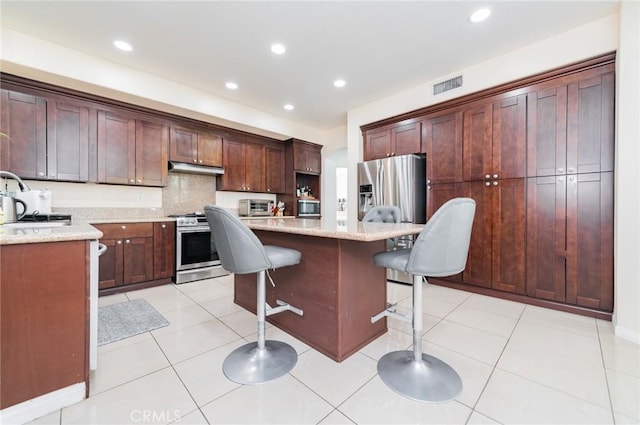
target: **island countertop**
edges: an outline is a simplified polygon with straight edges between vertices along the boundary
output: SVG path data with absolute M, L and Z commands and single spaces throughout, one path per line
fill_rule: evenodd
M 72 221 L 70 225 L 61 225 L 54 222 L 50 223 L 46 222 L 34 223 L 17 223 L 14 225 L 0 225 L 0 245 L 8 245 L 51 242 L 56 242 L 78 240 L 96 240 L 102 237 L 102 232 L 84 221 Z
M 401 223 L 363 223 L 358 221 L 340 220 L 324 218 L 320 219 L 290 218 L 282 218 L 275 217 L 266 219 L 242 220 L 250 229 L 312 236 L 368 242 L 387 239 L 412 234 L 418 234 L 423 228 L 425 224 Z

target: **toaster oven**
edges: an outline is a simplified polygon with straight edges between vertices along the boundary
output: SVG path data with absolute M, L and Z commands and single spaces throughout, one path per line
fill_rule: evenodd
M 270 200 L 250 199 L 243 199 L 239 201 L 239 216 L 245 216 L 249 217 L 258 216 L 268 216 L 272 215 L 271 211 L 274 204 L 274 202 Z

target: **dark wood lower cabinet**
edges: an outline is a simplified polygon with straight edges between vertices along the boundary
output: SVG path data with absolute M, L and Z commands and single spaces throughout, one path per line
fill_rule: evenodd
M 103 238 L 99 241 L 107 246 L 107 250 L 100 256 L 99 265 L 99 286 L 101 295 L 109 294 L 143 287 L 169 283 L 173 275 L 175 266 L 174 261 L 174 222 L 146 222 L 144 223 L 123 223 L 95 224 L 94 226 L 103 232 Z
M 505 291 L 525 294 L 525 179 L 502 179 L 502 180 L 470 182 L 465 183 L 467 196 L 476 201 L 476 211 L 472 233 L 467 266 L 463 273 L 463 283 Z
M 88 383 L 89 377 L 88 348 L 89 241 L 71 241 L 0 246 L 0 383 L 0 410 L 77 383 Z

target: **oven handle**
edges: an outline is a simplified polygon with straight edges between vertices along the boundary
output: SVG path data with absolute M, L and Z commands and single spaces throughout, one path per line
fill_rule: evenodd
M 210 227 L 208 225 L 206 226 L 202 226 L 182 227 L 178 227 L 177 230 L 178 233 L 193 233 L 205 231 L 210 231 Z

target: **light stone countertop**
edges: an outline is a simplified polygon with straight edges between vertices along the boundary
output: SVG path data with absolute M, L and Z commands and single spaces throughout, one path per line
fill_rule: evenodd
M 89 218 L 85 220 L 91 224 L 103 224 L 126 223 L 132 223 L 155 222 L 175 222 L 177 218 L 173 217 L 151 218 L 138 218 L 134 217 L 132 218 L 103 218 L 93 219 Z
M 0 245 L 7 245 L 54 242 L 80 240 L 97 240 L 104 235 L 98 230 L 85 221 L 79 220 L 73 220 L 70 225 L 60 225 L 55 222 L 49 223 L 19 223 L 19 226 L 8 224 L 0 225 Z
M 350 221 L 325 218 L 319 219 L 311 219 L 274 217 L 269 219 L 242 220 L 251 230 L 259 230 L 313 236 L 361 241 L 367 242 L 387 239 L 412 234 L 418 234 L 423 229 L 424 224 L 401 223 L 397 224 L 389 223 L 364 223 L 357 221 Z

